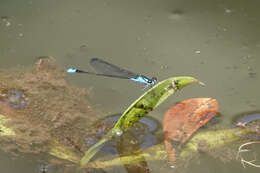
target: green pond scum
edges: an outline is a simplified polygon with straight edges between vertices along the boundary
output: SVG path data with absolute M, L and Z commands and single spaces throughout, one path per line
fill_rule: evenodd
M 173 77 L 160 82 L 154 86 L 146 92 L 128 107 L 114 126 L 103 139 L 102 139 L 88 150 L 80 161 L 80 167 L 84 167 L 90 160 L 100 149 L 105 143 L 113 137 L 122 135 L 122 133 L 131 127 L 143 117 L 153 110 L 164 101 L 171 95 L 175 93 L 175 91 L 180 89 L 192 83 L 198 83 L 203 84 L 195 78 L 186 76 L 181 77 Z

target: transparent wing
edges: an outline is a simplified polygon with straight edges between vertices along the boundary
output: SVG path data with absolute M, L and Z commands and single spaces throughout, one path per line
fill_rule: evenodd
M 124 69 L 117 66 L 109 63 L 101 59 L 97 58 L 93 58 L 90 60 L 90 64 L 94 69 L 97 73 L 106 75 L 107 76 L 114 76 L 120 78 L 125 78 L 129 79 L 130 78 L 134 78 L 138 76 L 139 75 L 135 73 Z

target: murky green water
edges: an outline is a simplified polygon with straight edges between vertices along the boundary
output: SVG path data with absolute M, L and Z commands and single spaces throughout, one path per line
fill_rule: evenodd
M 206 87 L 202 88 L 197 86 L 188 87 L 170 99 L 149 115 L 160 121 L 162 120 L 164 112 L 178 101 L 184 100 L 193 97 L 212 97 L 218 99 L 222 119 L 219 126 L 224 127 L 230 127 L 234 116 L 243 112 L 259 110 L 259 74 L 260 36 L 259 8 L 260 2 L 256 0 L 247 1 L 243 0 L 196 0 L 192 1 L 184 0 L 89 0 L 21 0 L 17 1 L 1 0 L 0 5 L 0 68 L 6 68 L 20 66 L 29 66 L 35 63 L 35 58 L 39 56 L 50 55 L 56 58 L 56 63 L 65 68 L 74 66 L 85 69 L 90 67 L 88 63 L 91 57 L 101 57 L 110 62 L 130 70 L 151 76 L 156 76 L 160 80 L 173 76 L 180 76 L 187 75 L 195 77 L 206 83 Z M 126 80 L 115 79 L 83 75 L 67 75 L 66 78 L 70 85 L 83 88 L 91 88 L 88 99 L 95 108 L 101 110 L 104 115 L 121 112 L 127 108 L 143 92 L 138 85 Z M 258 172 L 259 169 L 250 168 L 244 169 L 239 161 L 224 163 L 206 154 L 202 154 L 182 172 L 236 172 Z M 0 167 L 7 172 L 27 172 L 35 165 L 31 163 L 15 170 L 4 164 Z M 157 172 L 158 168 L 148 163 L 151 168 L 151 172 Z M 20 161 L 9 159 L 15 165 L 21 164 Z M 160 172 L 170 171 L 166 169 Z

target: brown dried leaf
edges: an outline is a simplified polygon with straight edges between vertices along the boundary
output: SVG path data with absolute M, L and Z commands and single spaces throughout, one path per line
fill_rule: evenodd
M 202 126 L 206 124 L 209 120 L 215 116 L 218 111 L 218 104 L 216 99 L 208 98 L 196 98 L 192 99 L 186 100 L 177 104 L 168 110 L 165 114 L 163 122 L 164 140 L 166 151 L 167 151 L 169 160 L 173 163 L 176 161 L 176 149 L 181 147 L 191 136 L 195 132 Z

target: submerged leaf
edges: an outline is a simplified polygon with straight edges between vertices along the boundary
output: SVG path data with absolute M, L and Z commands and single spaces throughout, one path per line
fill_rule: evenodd
M 199 132 L 192 135 L 190 139 L 185 143 L 181 149 L 178 157 L 181 162 L 186 162 L 192 158 L 197 154 L 198 154 L 201 149 L 201 143 L 203 143 L 204 152 L 209 153 L 234 142 L 242 139 L 241 137 L 236 135 L 233 129 L 222 129 L 220 130 L 215 130 Z M 161 161 L 157 163 L 153 161 L 164 160 L 167 160 L 167 152 L 162 144 L 158 144 L 151 147 L 144 152 L 136 153 L 122 157 L 118 158 L 119 157 L 107 158 L 103 157 L 96 160 L 88 164 L 89 167 L 98 168 L 103 168 L 115 166 L 121 166 L 122 162 L 126 164 L 131 164 L 139 162 L 144 156 L 146 161 L 152 161 L 151 164 L 157 164 L 161 165 Z M 244 134 L 252 133 L 252 128 L 238 128 L 239 133 Z M 219 157 L 224 157 L 220 153 Z
M 123 131 L 124 131 L 133 126 L 133 124 L 137 122 L 143 117 L 153 110 L 177 90 L 182 88 L 192 83 L 196 82 L 200 83 L 196 78 L 190 77 L 185 76 L 183 77 L 176 77 L 170 78 L 160 82 L 146 92 L 133 103 L 128 108 L 122 115 L 111 131 L 100 141 L 93 146 L 86 152 L 84 157 L 82 158 L 80 162 L 80 166 L 82 167 L 88 163 L 91 158 L 95 155 L 104 144 L 106 142 L 114 136 L 118 136 L 122 135 Z
M 181 147 L 191 136 L 195 132 L 202 126 L 206 124 L 209 120 L 215 116 L 218 111 L 218 104 L 216 99 L 208 98 L 196 98 L 192 99 L 186 100 L 177 104 L 167 111 L 164 118 L 163 122 L 164 140 L 166 151 L 167 151 L 169 160 L 174 163 L 176 159 L 175 155 L 176 149 Z

